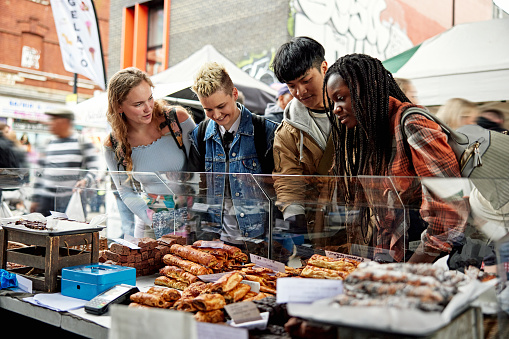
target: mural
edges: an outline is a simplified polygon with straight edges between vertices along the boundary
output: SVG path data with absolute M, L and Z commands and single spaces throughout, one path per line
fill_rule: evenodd
M 320 42 L 326 49 L 326 60 L 330 64 L 343 55 L 351 53 L 365 53 L 384 60 L 393 56 L 413 46 L 404 28 L 404 23 L 397 22 L 393 17 L 402 17 L 387 12 L 387 0 L 289 0 L 292 14 L 288 24 L 290 36 L 309 36 Z M 277 80 L 270 69 L 270 63 L 278 46 L 274 46 L 271 50 L 256 56 L 252 55 L 238 64 L 238 66 L 252 76 L 270 85 Z

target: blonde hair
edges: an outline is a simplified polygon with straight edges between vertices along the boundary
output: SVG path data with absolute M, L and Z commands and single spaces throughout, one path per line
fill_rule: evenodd
M 453 129 L 456 129 L 464 125 L 463 119 L 471 117 L 478 117 L 480 113 L 476 103 L 460 98 L 453 98 L 448 100 L 445 104 L 440 107 L 436 114 L 439 118 L 443 120 L 447 125 Z
M 124 102 L 132 89 L 144 82 L 153 88 L 154 86 L 148 75 L 144 72 L 134 67 L 130 67 L 119 71 L 113 75 L 109 82 L 107 91 L 108 95 L 108 104 L 107 119 L 112 129 L 112 134 L 119 146 L 114 149 L 117 159 L 123 159 L 123 165 L 126 171 L 132 171 L 133 167 L 132 160 L 132 150 L 127 138 L 128 132 L 128 126 L 124 114 L 118 114 L 118 107 Z M 154 108 L 152 114 L 152 119 L 157 119 L 163 115 L 163 108 L 165 104 L 164 100 L 159 100 L 154 103 Z M 108 139 L 107 143 L 112 141 Z
M 215 62 L 206 62 L 199 70 L 195 78 L 193 86 L 190 88 L 200 97 L 208 97 L 210 96 L 219 90 L 223 90 L 227 94 L 231 95 L 234 87 L 233 83 L 225 67 Z

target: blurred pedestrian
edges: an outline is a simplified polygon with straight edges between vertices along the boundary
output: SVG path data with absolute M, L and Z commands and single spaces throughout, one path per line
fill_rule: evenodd
M 56 108 L 44 113 L 50 117 L 49 123 L 50 131 L 53 135 L 41 153 L 38 162 L 41 173 L 36 177 L 31 207 L 31 212 L 37 212 L 46 216 L 50 215 L 50 211 L 65 212 L 74 188 L 88 188 L 95 180 L 96 174 L 93 170 L 98 170 L 100 164 L 97 150 L 89 139 L 74 130 L 74 112 L 67 108 Z M 82 207 L 86 207 L 86 200 L 82 202 Z M 86 209 L 82 208 L 85 216 Z M 90 170 L 89 172 L 81 170 Z
M 501 132 L 507 134 L 508 130 L 503 127 L 505 118 L 504 119 L 504 114 L 502 111 L 495 108 L 485 109 L 485 110 L 481 111 L 480 115 L 477 119 L 477 124 L 482 127 L 487 129 L 496 131 Z
M 411 80 L 404 78 L 394 78 L 394 79 L 403 92 L 407 97 L 413 104 L 418 105 L 419 103 L 418 94 L 416 89 Z
M 450 127 L 455 130 L 463 126 L 472 124 L 476 124 L 477 119 L 479 115 L 479 110 L 477 104 L 466 99 L 460 98 L 451 98 L 443 105 L 437 110 L 436 116 L 441 119 L 444 123 Z
M 265 118 L 273 121 L 279 123 L 283 120 L 283 113 L 287 105 L 293 98 L 293 97 L 288 88 L 287 84 L 282 84 L 279 88 L 276 97 L 276 103 L 269 103 L 265 111 Z

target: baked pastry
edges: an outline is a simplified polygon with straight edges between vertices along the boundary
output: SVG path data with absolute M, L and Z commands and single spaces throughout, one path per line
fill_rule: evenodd
M 219 259 L 228 260 L 229 258 L 229 252 L 222 248 L 202 247 L 197 246 L 193 245 L 193 248 L 197 250 L 205 252 L 215 256 L 215 257 Z
M 301 275 L 302 277 L 311 278 L 326 279 L 330 279 L 343 280 L 348 274 L 346 272 L 319 267 L 308 265 L 302 270 Z
M 181 292 L 177 289 L 159 286 L 153 286 L 148 289 L 147 292 L 148 293 L 154 294 L 162 296 L 165 301 L 175 301 L 181 298 Z
M 162 296 L 145 292 L 136 292 L 130 296 L 130 300 L 136 303 L 149 306 L 161 308 L 169 308 L 173 306 L 173 302 L 169 302 L 164 300 Z
M 159 274 L 162 275 L 190 284 L 195 282 L 199 279 L 196 276 L 190 273 L 179 267 L 175 266 L 165 266 L 159 270 Z
M 194 316 L 195 319 L 200 322 L 214 323 L 218 323 L 225 322 L 225 316 L 223 311 L 219 309 L 218 310 L 208 311 L 198 311 Z
M 130 302 L 132 303 L 129 303 L 128 307 L 131 308 L 153 308 L 153 307 L 141 304 L 134 302 Z
M 197 263 L 210 268 L 218 266 L 218 261 L 216 257 L 211 254 L 201 251 L 196 249 L 191 246 L 184 246 L 177 244 L 175 244 L 170 247 L 170 253 L 178 256 L 184 259 Z
M 213 270 L 191 261 L 183 259 L 175 255 L 169 254 L 163 255 L 163 261 L 166 265 L 171 266 L 175 266 L 179 267 L 192 274 L 196 276 L 209 274 L 213 274 Z
M 190 298 L 181 298 L 174 303 L 173 307 L 175 310 L 187 312 L 193 312 L 197 311 L 197 309 L 193 303 L 194 299 Z
M 248 285 L 243 283 L 239 283 L 238 285 L 231 290 L 225 293 L 223 293 L 223 295 L 225 299 L 228 303 L 233 303 L 238 301 L 242 299 L 247 293 L 251 291 L 251 287 Z
M 310 257 L 307 264 L 309 265 L 335 270 L 347 271 L 350 272 L 356 268 L 361 262 L 355 260 L 344 258 L 337 259 L 331 258 L 317 254 L 315 254 Z
M 209 294 L 202 294 L 193 299 L 192 303 L 197 310 L 202 311 L 209 311 L 216 310 L 224 308 L 226 304 L 225 298 L 221 294 L 215 293 Z
M 210 284 L 200 281 L 196 281 L 198 282 L 193 283 L 183 290 L 182 294 L 182 298 L 193 298 L 203 293 L 205 293 L 209 291 Z
M 165 286 L 168 287 L 180 290 L 184 290 L 188 285 L 188 284 L 166 276 L 159 276 L 154 280 L 155 285 Z
M 211 285 L 210 290 L 212 292 L 217 292 L 222 293 L 230 291 L 236 287 L 243 279 L 243 276 L 238 272 L 231 272 L 224 275 L 214 283 Z

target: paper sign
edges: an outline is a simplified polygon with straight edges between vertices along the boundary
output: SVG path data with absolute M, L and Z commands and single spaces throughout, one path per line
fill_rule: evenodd
M 195 202 L 192 207 L 193 210 L 197 212 L 207 212 L 209 208 L 209 205 L 207 204 L 199 203 Z
M 247 329 L 242 328 L 238 328 L 217 324 L 201 322 L 196 322 L 197 332 L 197 338 L 200 339 L 221 338 L 222 339 L 248 339 L 249 337 Z
M 204 282 L 215 282 L 221 278 L 223 276 L 231 272 L 224 272 L 222 273 L 211 274 L 203 275 L 199 275 L 198 278 Z
M 221 241 L 201 241 L 200 248 L 223 248 L 224 243 Z
M 236 324 L 239 324 L 252 321 L 263 320 L 257 307 L 253 302 L 249 301 L 243 301 L 245 302 L 240 302 L 229 304 L 224 307 L 226 311 Z
M 279 278 L 277 281 L 277 294 L 276 299 L 277 303 L 311 303 L 317 300 L 333 297 L 343 293 L 343 285 L 341 280 L 323 279 L 299 278 Z
M 65 213 L 53 211 L 50 211 L 50 214 L 55 217 L 59 218 L 63 218 L 68 219 L 68 217 Z
M 260 289 L 260 283 L 258 282 L 246 280 L 243 280 L 240 282 L 246 284 L 250 286 L 252 292 L 259 293 Z
M 252 254 L 250 254 L 250 256 L 251 262 L 259 266 L 269 268 L 276 272 L 285 272 L 285 264 L 266 258 Z
M 20 290 L 30 293 L 33 293 L 33 283 L 31 280 L 24 277 L 18 274 L 16 274 L 17 286 Z
M 140 247 L 136 244 L 126 240 L 126 239 L 117 238 L 112 240 L 122 245 L 129 247 L 131 249 L 140 249 Z M 133 237 L 132 239 L 134 239 Z
M 357 256 L 341 253 L 325 250 L 325 255 L 330 258 L 337 259 L 350 259 L 362 262 L 367 262 L 372 260 L 369 260 L 369 259 Z

